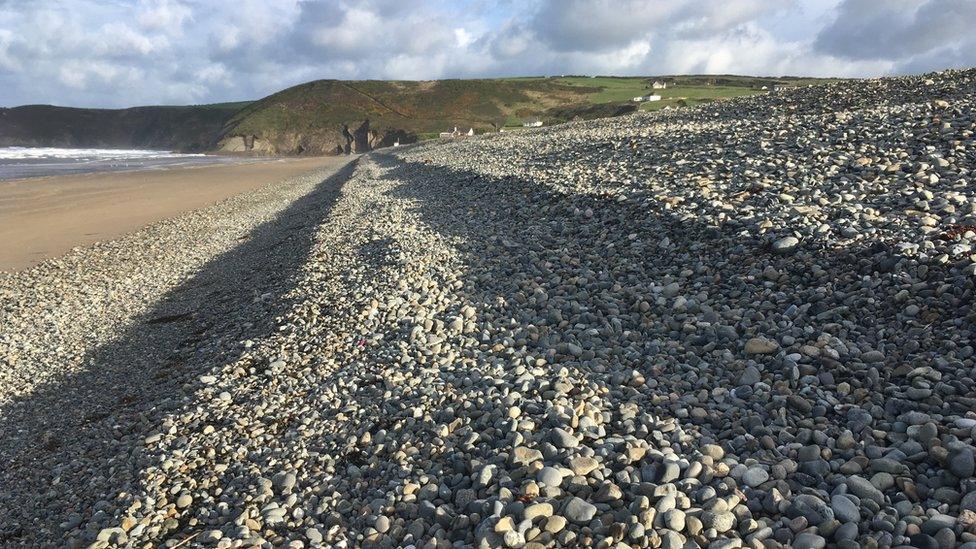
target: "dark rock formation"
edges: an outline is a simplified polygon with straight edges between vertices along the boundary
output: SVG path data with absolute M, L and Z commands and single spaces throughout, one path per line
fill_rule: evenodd
M 12 108 L 0 108 L 0 146 L 67 147 L 138 148 L 191 151 L 207 150 L 212 147 L 223 125 L 238 109 L 233 106 L 144 107 L 125 109 L 88 109 L 39 105 L 30 105 Z

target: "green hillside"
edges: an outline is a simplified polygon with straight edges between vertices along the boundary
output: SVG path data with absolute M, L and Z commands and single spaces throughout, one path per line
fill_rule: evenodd
M 196 151 L 203 150 L 257 154 L 331 154 L 360 151 L 437 136 L 456 127 L 481 133 L 506 127 L 522 129 L 523 121 L 539 119 L 547 125 L 571 120 L 617 116 L 640 110 L 690 106 L 736 96 L 763 93 L 776 87 L 815 84 L 829 80 L 786 77 L 769 78 L 728 75 L 687 75 L 647 77 L 572 76 L 422 81 L 356 81 L 318 80 L 289 88 L 256 101 L 179 107 L 138 107 L 127 109 L 85 109 L 37 105 L 0 109 L 0 145 L 129 148 L 133 147 Z M 660 101 L 637 103 L 631 99 L 653 93 L 662 96 Z M 654 81 L 667 82 L 667 89 L 651 89 Z
M 322 80 L 299 85 L 267 97 L 241 110 L 228 122 L 219 140 L 223 149 L 238 150 L 242 140 L 254 140 L 252 150 L 280 153 L 331 153 L 347 149 L 364 150 L 389 144 L 396 140 L 409 141 L 457 127 L 481 132 L 502 127 L 514 117 L 541 117 L 547 109 L 575 104 L 587 104 L 586 95 L 598 93 L 600 89 L 543 80 L 531 81 L 503 80 L 378 81 L 348 81 Z
M 473 128 L 478 133 L 506 127 L 520 127 L 525 119 L 539 119 L 548 125 L 578 118 L 585 119 L 626 114 L 639 108 L 643 110 L 688 106 L 737 96 L 761 93 L 776 86 L 803 85 L 822 81 L 787 77 L 764 78 L 721 75 L 717 76 L 614 77 L 571 76 L 429 81 L 352 81 L 320 80 L 292 87 L 267 97 L 244 108 L 229 120 L 218 139 L 218 148 L 229 151 L 252 151 L 276 154 L 325 154 L 359 151 L 432 137 L 456 127 L 462 130 Z M 635 104 L 631 99 L 652 93 L 662 95 L 662 101 Z M 654 81 L 668 82 L 665 90 L 651 90 Z

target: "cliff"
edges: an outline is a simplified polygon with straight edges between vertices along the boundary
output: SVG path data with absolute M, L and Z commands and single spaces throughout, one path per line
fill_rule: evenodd
M 93 109 L 62 107 L 47 105 L 31 105 L 12 108 L 0 108 L 0 146 L 64 147 L 69 148 L 138 148 L 189 151 L 209 150 L 226 121 L 245 103 L 179 107 L 161 106 L 138 107 L 126 109 Z
M 217 140 L 217 150 L 271 154 L 336 154 L 367 151 L 399 142 L 408 143 L 456 127 L 483 132 L 501 127 L 517 113 L 544 114 L 548 105 L 578 105 L 592 89 L 555 83 L 544 80 L 483 79 L 479 80 L 449 80 L 418 82 L 392 81 L 350 81 L 320 80 L 289 88 L 258 101 L 239 111 L 226 124 Z

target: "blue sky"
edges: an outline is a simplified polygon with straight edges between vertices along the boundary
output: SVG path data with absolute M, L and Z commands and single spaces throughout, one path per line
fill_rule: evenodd
M 762 75 L 877 76 L 976 66 L 976 0 L 295 0 L 0 0 L 0 106 L 43 103 L 78 106 L 116 107 L 149 104 L 181 104 L 253 99 L 298 83 L 319 78 L 420 79 L 568 73 L 634 75 L 689 73 L 730 73 Z

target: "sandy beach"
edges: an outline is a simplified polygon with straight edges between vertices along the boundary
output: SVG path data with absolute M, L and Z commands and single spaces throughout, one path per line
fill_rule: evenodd
M 0 271 L 15 271 L 27 268 L 45 259 L 60 256 L 74 247 L 111 239 L 154 222 L 205 206 L 232 196 L 321 167 L 347 160 L 327 157 L 315 157 L 223 166 L 176 168 L 166 170 L 91 174 L 15 180 L 0 182 Z

